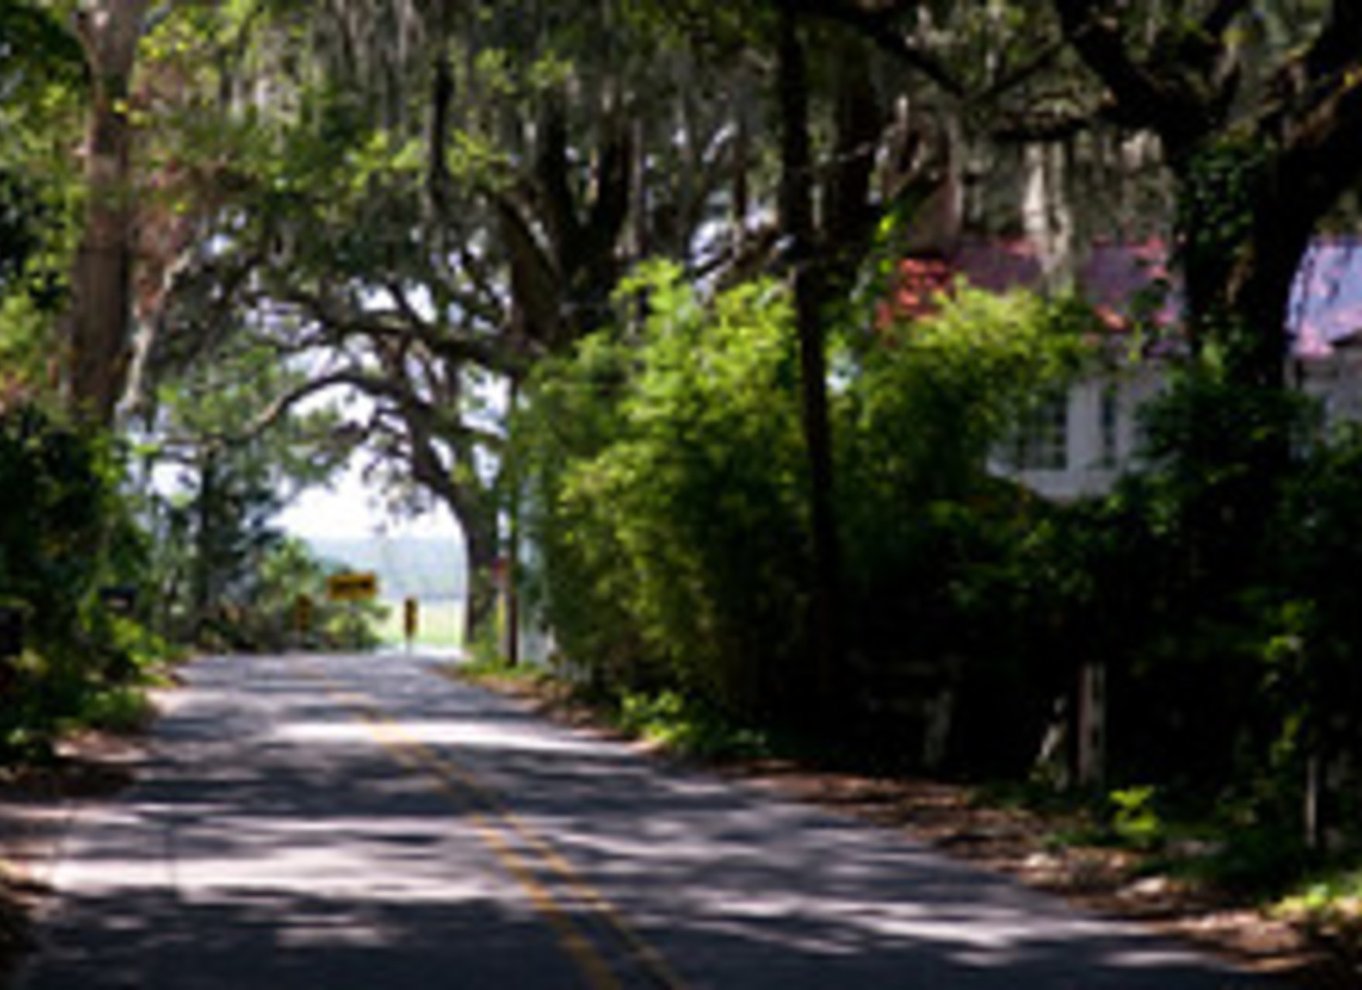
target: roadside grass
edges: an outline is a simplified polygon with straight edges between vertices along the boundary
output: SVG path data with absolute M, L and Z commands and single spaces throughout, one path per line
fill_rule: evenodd
M 462 602 L 458 600 L 429 601 L 419 600 L 418 622 L 417 633 L 413 640 L 413 645 L 444 650 L 452 650 L 462 647 Z M 375 624 L 375 632 L 379 641 L 388 646 L 400 646 L 406 644 L 403 604 L 402 600 L 386 600 L 381 603 L 386 607 L 382 619 Z
M 531 664 L 510 664 L 503 657 L 483 651 L 477 650 L 472 658 L 450 666 L 451 670 L 459 676 L 476 681 L 514 681 L 531 683 L 537 681 L 553 679 L 552 674 L 541 667 Z
M 63 734 L 75 731 L 88 730 L 107 732 L 119 735 L 130 735 L 144 732 L 155 718 L 156 711 L 145 684 L 122 684 L 89 692 L 80 699 L 77 713 L 63 721 L 60 727 Z
M 677 756 L 703 760 L 751 759 L 773 755 L 775 745 L 769 732 L 740 723 L 725 713 L 674 691 L 663 691 L 658 693 L 624 692 L 614 700 L 607 710 L 615 727 L 628 735 L 648 741 Z
M 1362 853 L 1354 837 L 1348 852 L 1324 856 L 1308 849 L 1299 832 L 1254 822 L 1240 810 L 1220 808 L 1209 811 L 1180 806 L 1151 787 L 1132 787 L 1108 792 L 1059 794 L 1050 789 L 1013 785 L 996 785 L 979 790 L 977 798 L 980 802 L 1024 807 L 1052 826 L 1046 845 L 1053 849 L 1106 848 L 1133 853 L 1132 877 L 1165 877 L 1181 885 L 1194 896 L 1249 907 L 1293 925 L 1340 948 L 1352 959 L 1362 958 Z
M 920 778 L 803 736 L 744 726 L 675 692 L 602 694 L 537 665 L 510 666 L 486 652 L 477 661 L 446 665 L 444 674 L 533 700 L 539 710 L 572 723 L 608 728 L 650 743 L 667 756 L 690 758 L 775 784 L 785 793 L 890 826 L 906 828 L 953 855 L 978 860 L 1022 880 L 1119 916 L 1151 918 L 1252 965 L 1262 961 L 1322 989 L 1355 985 L 1362 961 L 1362 855 L 1312 870 L 1299 839 L 1255 825 L 1234 812 L 1178 802 L 1157 788 L 1136 786 L 1109 791 L 1058 790 L 1037 780 L 969 784 Z
M 1292 891 L 1273 905 L 1273 914 L 1303 928 L 1316 937 L 1334 945 L 1355 961 L 1362 957 L 1362 857 L 1354 856 L 1352 861 L 1321 870 L 1296 885 Z
M 772 756 L 779 747 L 771 733 L 739 722 L 713 707 L 695 701 L 676 691 L 604 693 L 562 677 L 551 668 L 532 664 L 511 665 L 493 650 L 475 647 L 471 659 L 441 668 L 446 676 L 534 697 L 551 709 L 572 710 L 587 715 L 587 720 L 631 738 L 649 743 L 670 756 L 705 761 L 744 760 Z

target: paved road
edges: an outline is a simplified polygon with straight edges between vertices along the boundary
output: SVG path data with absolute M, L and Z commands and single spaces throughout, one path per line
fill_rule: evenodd
M 628 748 L 545 724 L 504 699 L 448 682 L 418 658 L 297 657 L 208 659 L 195 665 L 159 727 L 143 780 L 118 803 L 84 815 L 72 831 L 54 878 L 61 897 L 43 932 L 44 947 L 19 984 L 27 990 L 198 988 L 667 988 L 1132 988 L 1197 990 L 1264 985 L 1131 928 L 1076 915 L 1060 903 L 956 864 L 895 835 L 639 757 Z

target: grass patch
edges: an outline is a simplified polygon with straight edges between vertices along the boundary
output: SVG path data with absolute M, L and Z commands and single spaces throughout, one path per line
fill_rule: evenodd
M 1277 901 L 1273 908 L 1275 915 L 1302 925 L 1313 932 L 1345 943 L 1355 955 L 1362 947 L 1362 863 L 1355 858 L 1352 862 L 1340 864 L 1318 872 L 1298 885 L 1288 894 Z
M 503 657 L 489 649 L 475 650 L 472 659 L 441 666 L 441 672 L 453 678 L 535 696 L 556 709 L 586 713 L 588 721 L 613 728 L 624 735 L 647 741 L 676 756 L 706 760 L 751 759 L 775 755 L 776 744 L 772 736 L 764 730 L 739 724 L 713 707 L 687 698 L 676 691 L 607 693 L 592 690 L 589 686 L 566 680 L 541 665 L 523 663 L 512 666 Z
M 620 696 L 615 707 L 613 722 L 624 732 L 657 744 L 678 755 L 703 759 L 753 758 L 771 755 L 772 741 L 767 732 L 739 724 L 712 707 L 692 700 L 675 691 L 663 691 L 655 694 L 627 693 Z
M 445 649 L 456 649 L 462 647 L 462 628 L 463 606 L 460 600 L 419 601 L 417 633 L 413 640 L 414 646 Z M 382 617 L 375 625 L 375 634 L 382 643 L 391 646 L 400 646 L 407 643 L 403 626 L 404 616 L 402 600 L 386 600 L 382 603 L 386 609 Z
M 450 670 L 458 676 L 473 680 L 501 680 L 532 681 L 545 679 L 552 676 L 542 668 L 533 664 L 521 663 L 512 665 L 502 656 L 486 652 L 481 652 L 472 658 L 450 666 Z
M 976 791 L 978 804 L 994 807 L 1016 807 L 1038 815 L 1050 828 L 1046 844 L 1052 850 L 1095 848 L 1119 850 L 1136 856 L 1135 875 L 1163 875 L 1185 882 L 1196 890 L 1265 908 L 1308 876 L 1311 859 L 1297 832 L 1250 821 L 1226 810 L 1181 802 L 1163 790 L 1149 786 L 1129 786 L 1105 792 L 1057 792 L 1045 785 L 1027 784 L 991 784 Z
M 156 710 L 143 686 L 129 684 L 110 687 L 90 692 L 81 698 L 79 712 L 63 722 L 62 729 L 67 732 L 88 729 L 119 734 L 133 734 L 143 732 L 155 718 Z

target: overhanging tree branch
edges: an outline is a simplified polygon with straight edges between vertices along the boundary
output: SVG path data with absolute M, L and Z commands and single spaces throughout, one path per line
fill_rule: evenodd
M 916 4 L 896 4 L 869 6 L 847 0 L 781 0 L 781 6 L 792 13 L 810 16 L 851 27 L 886 53 L 932 81 L 945 92 L 958 98 L 967 97 L 967 87 L 942 61 L 929 51 L 913 44 L 897 24 L 897 16 Z

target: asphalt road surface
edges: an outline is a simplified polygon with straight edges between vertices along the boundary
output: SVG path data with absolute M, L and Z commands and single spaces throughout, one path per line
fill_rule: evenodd
M 698 988 L 1131 988 L 1188 990 L 1266 985 L 1130 926 L 1082 916 L 1060 902 L 948 860 L 902 837 L 638 755 L 627 747 L 545 723 L 512 702 L 438 677 L 423 660 L 392 656 L 213 657 L 194 664 L 158 727 L 141 781 L 117 801 L 83 814 L 72 828 L 53 878 L 59 896 L 40 933 L 42 947 L 18 982 L 23 990 L 275 988 Z

